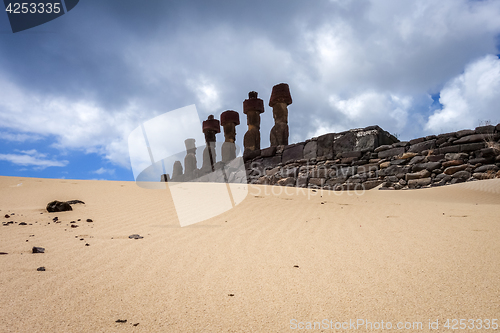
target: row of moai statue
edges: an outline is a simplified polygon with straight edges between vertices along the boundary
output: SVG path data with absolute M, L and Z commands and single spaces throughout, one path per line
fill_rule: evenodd
M 205 138 L 205 148 L 203 154 L 203 163 L 201 169 L 197 169 L 196 150 L 196 144 L 195 139 L 185 139 L 186 153 L 184 160 L 184 171 L 180 161 L 175 161 L 171 178 L 166 175 L 162 176 L 163 181 L 179 182 L 192 180 L 214 171 L 221 165 L 228 163 L 236 158 L 236 126 L 240 124 L 238 111 L 228 110 L 222 113 L 220 122 L 211 115 L 203 122 L 202 127 Z M 288 105 L 293 104 L 288 84 L 280 83 L 273 87 L 270 99 L 269 106 L 273 108 L 273 116 L 275 123 L 270 133 L 270 146 L 288 145 L 289 130 L 288 121 Z M 264 101 L 258 97 L 258 92 L 253 91 L 248 94 L 249 98 L 243 101 L 243 113 L 247 115 L 247 121 L 248 129 L 244 136 L 244 156 L 251 157 L 260 151 L 260 114 L 264 112 Z M 225 140 L 221 149 L 222 161 L 216 162 L 216 134 L 220 132 L 220 124 L 223 128 Z

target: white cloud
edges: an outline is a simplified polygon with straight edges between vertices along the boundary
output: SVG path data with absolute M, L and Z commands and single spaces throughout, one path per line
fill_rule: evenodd
M 62 167 L 67 166 L 69 162 L 65 160 L 60 161 L 52 160 L 45 159 L 46 154 L 42 154 L 33 149 L 34 150 L 23 151 L 19 151 L 23 154 L 0 154 L 0 160 L 7 161 L 17 165 L 28 166 L 34 166 L 38 169 L 43 169 L 47 167 Z
M 115 173 L 115 169 L 107 169 L 103 167 L 102 167 L 97 170 L 93 171 L 93 173 L 101 175 L 101 174 L 105 174 L 106 173 L 112 175 Z
M 42 139 L 42 136 L 38 135 L 29 134 L 23 133 L 8 133 L 0 132 L 0 140 L 14 141 L 17 142 L 36 141 Z
M 466 67 L 464 73 L 450 80 L 441 91 L 440 102 L 444 107 L 430 116 L 425 127 L 426 130 L 437 132 L 457 130 L 467 128 L 473 128 L 479 125 L 480 120 L 488 120 L 493 121 L 498 118 L 500 107 L 500 59 L 493 55 L 488 55 L 472 63 Z

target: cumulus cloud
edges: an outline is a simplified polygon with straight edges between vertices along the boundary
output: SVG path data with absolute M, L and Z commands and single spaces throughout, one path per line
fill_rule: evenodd
M 22 154 L 0 154 L 0 160 L 7 161 L 17 165 L 28 166 L 33 166 L 38 168 L 36 169 L 43 169 L 49 167 L 62 167 L 67 166 L 69 162 L 65 160 L 59 161 L 46 159 L 47 154 L 42 154 L 33 149 L 34 150 L 22 151 L 18 151 Z
M 53 20 L 54 30 L 70 32 L 71 38 L 63 33 L 34 38 L 0 39 L 0 124 L 7 134 L 0 134 L 0 139 L 21 142 L 43 138 L 54 138 L 52 146 L 62 150 L 77 150 L 97 154 L 119 166 L 130 167 L 127 136 L 141 123 L 169 111 L 196 103 L 201 118 L 230 109 L 238 111 L 242 117 L 237 137 L 240 147 L 246 127 L 241 105 L 250 90 L 256 90 L 267 106 L 261 124 L 262 147 L 269 146 L 269 132 L 274 123 L 271 110 L 267 105 L 272 86 L 281 82 L 289 83 L 294 103 L 289 107 L 290 141 L 297 142 L 314 135 L 377 124 L 386 130 L 416 137 L 428 132 L 473 127 L 478 118 L 496 119 L 492 112 L 498 96 L 494 56 L 483 56 L 497 53 L 497 37 L 500 33 L 500 1 L 434 0 L 405 1 L 395 0 L 319 0 L 314 5 L 301 1 L 290 1 L 285 5 L 266 1 L 221 3 L 184 1 L 176 3 L 152 1 L 146 6 L 135 1 L 123 0 L 119 10 L 103 1 L 74 9 L 82 11 L 71 20 Z M 430 96 L 441 92 L 442 109 L 432 109 Z M 255 21 L 256 8 L 263 19 Z
M 439 101 L 444 107 L 430 116 L 424 129 L 435 132 L 450 131 L 478 126 L 481 120 L 497 121 L 500 109 L 500 59 L 496 56 L 492 55 L 488 55 L 468 65 L 465 69 L 464 73 L 450 80 L 445 86 L 441 92 Z

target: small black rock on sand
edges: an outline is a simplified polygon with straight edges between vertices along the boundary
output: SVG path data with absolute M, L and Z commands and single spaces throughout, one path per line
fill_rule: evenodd
M 65 202 L 54 200 L 56 201 L 49 202 L 46 207 L 47 212 L 57 212 L 68 211 L 72 211 L 72 209 L 71 205 L 74 204 L 86 204 L 82 201 L 78 200 L 74 200 L 66 201 Z

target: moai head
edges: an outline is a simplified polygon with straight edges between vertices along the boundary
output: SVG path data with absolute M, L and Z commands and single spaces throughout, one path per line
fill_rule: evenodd
M 215 142 L 216 140 L 215 135 L 220 132 L 220 124 L 219 120 L 215 119 L 213 115 L 209 115 L 207 120 L 203 122 L 203 132 L 205 135 L 206 142 Z
M 192 153 L 192 154 L 196 154 L 196 148 L 195 139 L 191 138 L 187 139 L 185 141 L 186 152 L 189 154 Z
M 288 113 L 287 106 L 292 104 L 292 100 L 288 84 L 284 83 L 280 83 L 273 87 L 272 92 L 269 103 L 269 106 L 273 108 L 273 116 L 276 122 L 288 123 Z
M 249 128 L 254 127 L 260 130 L 260 114 L 264 112 L 264 105 L 263 100 L 257 97 L 258 93 L 254 91 L 250 91 L 248 99 L 244 100 L 243 105 L 243 113 L 247 115 L 247 124 Z
M 230 142 L 234 143 L 235 141 L 236 132 L 235 127 L 240 124 L 239 116 L 238 112 L 230 110 L 226 110 L 228 111 L 224 111 L 221 115 L 221 126 L 222 124 L 224 130 L 225 142 Z

